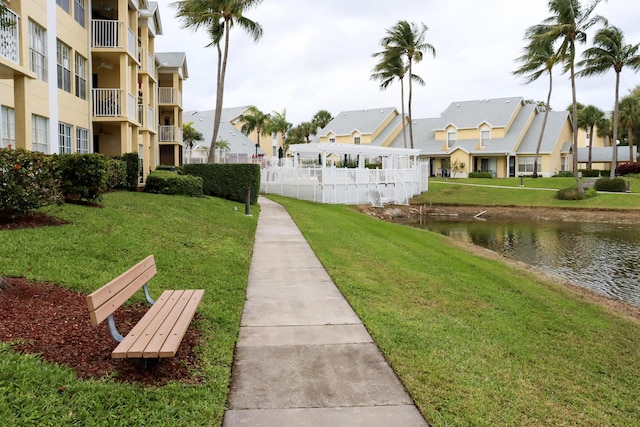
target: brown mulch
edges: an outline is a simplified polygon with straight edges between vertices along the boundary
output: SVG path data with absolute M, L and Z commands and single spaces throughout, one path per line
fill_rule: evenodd
M 82 379 L 110 377 L 119 382 L 137 382 L 149 385 L 158 386 L 174 381 L 197 383 L 197 379 L 189 372 L 198 362 L 193 350 L 200 342 L 199 334 L 192 324 L 188 329 L 175 357 L 150 362 L 147 369 L 140 369 L 136 360 L 111 359 L 111 351 L 118 345 L 112 338 L 106 321 L 96 327 L 91 325 L 85 296 L 49 283 L 34 283 L 22 278 L 0 277 L 0 341 L 13 343 L 16 351 L 38 355 L 46 361 L 66 366 L 74 370 L 77 377 Z M 38 213 L 31 213 L 12 221 L 0 222 L 0 230 L 24 228 L 66 224 L 62 220 Z M 116 324 L 120 333 L 124 336 L 148 310 L 148 305 L 138 304 L 118 309 L 115 314 Z

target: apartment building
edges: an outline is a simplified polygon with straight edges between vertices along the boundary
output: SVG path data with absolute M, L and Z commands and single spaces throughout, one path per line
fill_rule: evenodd
M 139 154 L 143 178 L 161 162 L 158 133 L 160 123 L 158 61 L 155 50 L 155 38 L 163 33 L 157 3 L 143 0 L 11 0 L 0 21 L 4 24 L 0 30 L 0 96 L 2 131 L 1 147 L 21 148 L 48 153 L 98 153 L 113 155 L 135 152 Z M 172 143 L 175 156 L 161 159 L 172 165 L 180 165 L 182 149 L 181 133 L 177 131 Z M 181 69 L 175 69 L 182 76 L 169 79 L 172 84 L 181 85 L 186 75 Z M 173 123 L 181 126 L 181 96 Z

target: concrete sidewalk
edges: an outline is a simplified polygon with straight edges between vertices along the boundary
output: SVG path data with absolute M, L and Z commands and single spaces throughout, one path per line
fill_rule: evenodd
M 223 422 L 224 427 L 249 426 L 279 427 L 286 426 L 427 426 L 422 417 L 357 316 L 338 290 L 289 215 L 281 205 L 261 197 L 259 203 L 261 207 L 249 276 L 247 294 L 232 373 L 232 383 L 227 410 Z

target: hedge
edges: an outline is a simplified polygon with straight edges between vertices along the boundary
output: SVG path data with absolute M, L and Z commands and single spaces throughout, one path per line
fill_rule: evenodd
M 163 170 L 157 170 L 147 176 L 144 192 L 161 194 L 184 195 L 199 197 L 203 195 L 203 182 L 202 178 L 191 175 L 179 175 L 174 172 Z
M 183 165 L 182 170 L 184 174 L 198 176 L 203 179 L 203 190 L 204 194 L 229 200 L 244 203 L 246 198 L 246 193 L 247 187 L 250 191 L 250 203 L 256 205 L 260 186 L 260 166 L 256 164 L 210 164 L 189 164 Z

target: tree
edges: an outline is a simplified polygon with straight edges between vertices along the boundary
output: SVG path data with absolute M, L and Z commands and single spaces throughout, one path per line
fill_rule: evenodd
M 222 159 L 222 156 L 223 152 L 228 152 L 230 151 L 230 147 L 229 142 L 223 139 L 218 139 L 215 144 L 215 148 L 219 150 L 219 158 Z
M 287 150 L 290 145 L 298 144 L 306 143 L 305 137 L 300 126 L 296 126 L 291 128 L 287 133 L 286 142 Z
M 640 99 L 632 95 L 627 95 L 619 102 L 619 120 L 621 126 L 626 127 L 629 149 L 629 161 L 634 163 L 637 159 L 633 159 L 633 127 L 640 124 Z
M 257 133 L 257 146 L 260 147 L 260 136 L 265 134 L 265 136 L 270 134 L 270 114 L 266 114 L 261 111 L 255 106 L 250 106 L 248 109 L 249 113 L 240 116 L 240 120 L 244 122 L 241 128 L 241 132 L 246 135 L 248 135 L 254 131 Z
M 313 122 L 317 127 L 321 129 L 325 127 L 327 124 L 333 120 L 333 116 L 331 114 L 328 110 L 319 110 L 314 116 L 312 120 L 312 124 Z
M 183 141 L 189 149 L 189 159 L 195 142 L 203 140 L 203 135 L 193 127 L 194 122 L 183 123 Z
M 450 170 L 453 178 L 455 178 L 457 173 L 463 172 L 467 164 L 456 159 L 450 163 Z
M 559 43 L 556 53 L 559 62 L 564 63 L 565 72 L 569 71 L 572 90 L 572 102 L 574 107 L 572 113 L 573 137 L 573 166 L 574 172 L 578 170 L 577 149 L 578 130 L 577 125 L 577 100 L 575 80 L 576 74 L 575 69 L 576 43 L 586 43 L 586 31 L 596 23 L 604 20 L 600 15 L 592 18 L 591 14 L 601 0 L 592 0 L 590 5 L 584 8 L 579 0 L 549 0 L 548 6 L 552 15 L 545 19 L 542 23 L 529 28 L 527 32 L 527 37 L 540 43 L 545 43 L 549 42 L 553 44 Z M 580 194 L 584 191 L 579 175 L 575 173 L 577 189 Z
M 428 28 L 424 23 L 418 24 L 402 20 L 393 27 L 387 30 L 387 36 L 383 38 L 382 43 L 387 59 L 391 59 L 395 55 L 400 56 L 406 64 L 406 70 L 409 76 L 408 110 L 409 132 L 411 148 L 414 147 L 413 141 L 412 112 L 412 101 L 413 89 L 412 82 L 415 81 L 424 86 L 424 81 L 418 76 L 413 74 L 413 64 L 422 61 L 425 53 L 430 53 L 435 57 L 436 52 L 434 46 L 426 42 L 425 39 Z
M 605 113 L 597 107 L 589 104 L 578 111 L 578 127 L 588 132 L 590 140 L 589 142 L 587 170 L 592 168 L 592 149 L 594 138 L 594 127 L 605 118 Z
M 638 55 L 639 44 L 633 45 L 625 44 L 624 35 L 620 29 L 614 26 L 607 25 L 598 31 L 594 37 L 593 46 L 587 49 L 583 54 L 583 60 L 577 65 L 584 67 L 578 74 L 584 76 L 600 75 L 608 71 L 613 69 L 616 75 L 615 88 L 615 98 L 613 124 L 613 139 L 614 147 L 612 155 L 611 179 L 615 178 L 615 171 L 617 163 L 617 151 L 616 142 L 618 138 L 619 108 L 619 95 L 620 73 L 625 66 L 635 70 L 640 69 L 640 55 Z
M 287 141 L 287 133 L 291 128 L 293 124 L 286 120 L 286 109 L 281 112 L 274 111 L 271 117 L 269 124 L 269 132 L 273 132 L 281 134 L 282 142 L 283 156 L 285 155 L 288 149 L 286 141 Z
M 374 66 L 370 79 L 380 81 L 380 89 L 384 90 L 396 79 L 400 82 L 401 96 L 402 130 L 404 147 L 407 148 L 406 131 L 406 121 L 404 97 L 404 80 L 406 69 L 401 57 L 398 55 L 385 51 L 373 53 L 373 57 L 381 57 L 380 62 Z
M 213 46 L 217 48 L 218 58 L 216 84 L 216 102 L 213 127 L 213 132 L 210 149 L 209 161 L 215 161 L 215 145 L 218 135 L 223 105 L 224 86 L 228 57 L 230 30 L 237 25 L 244 30 L 257 42 L 262 35 L 262 27 L 257 23 L 242 15 L 248 10 L 260 4 L 263 0 L 183 0 L 172 3 L 177 9 L 176 17 L 183 21 L 183 28 L 190 28 L 195 31 L 201 29 L 207 31 L 212 41 L 208 46 Z
M 538 163 L 539 154 L 548 118 L 548 114 L 551 108 L 550 103 L 553 85 L 553 68 L 558 61 L 558 58 L 553 48 L 553 42 L 546 40 L 536 40 L 535 38 L 529 42 L 522 55 L 516 60 L 523 65 L 512 73 L 516 75 L 524 75 L 526 84 L 531 83 L 547 73 L 549 77 L 549 88 L 546 101 L 543 106 L 544 112 L 543 121 L 536 148 L 533 167 L 533 178 L 537 177 Z
M 312 122 L 303 122 L 298 125 L 298 129 L 301 135 L 303 136 L 306 143 L 310 143 L 311 141 L 310 136 L 313 135 L 317 135 L 317 126 Z

